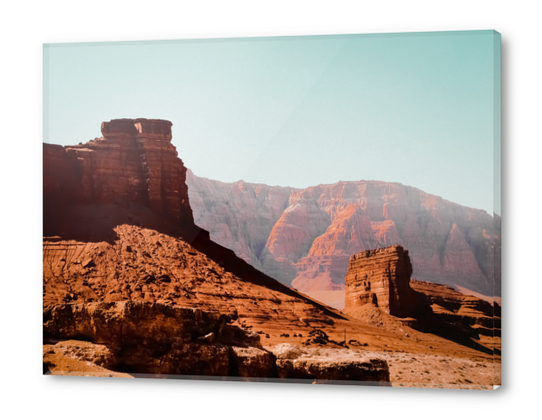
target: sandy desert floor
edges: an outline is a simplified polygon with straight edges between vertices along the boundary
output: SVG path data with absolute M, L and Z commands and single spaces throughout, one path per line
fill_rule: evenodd
M 500 377 L 501 365 L 500 361 L 493 361 L 482 358 L 465 358 L 436 355 L 427 355 L 412 353 L 382 352 L 371 352 L 370 357 L 380 358 L 387 361 L 390 369 L 390 378 L 393 386 L 400 387 L 442 388 L 465 389 L 481 389 L 492 390 L 495 384 L 500 383 Z M 370 356 L 365 353 L 365 357 Z
M 461 357 L 390 351 L 381 351 L 338 349 L 306 347 L 299 347 L 305 354 L 299 357 L 304 357 L 333 359 L 339 361 L 344 358 L 350 360 L 358 358 L 363 360 L 376 359 L 386 360 L 390 370 L 390 379 L 393 387 L 412 387 L 429 388 L 493 390 L 495 385 L 500 384 L 501 362 L 487 357 Z

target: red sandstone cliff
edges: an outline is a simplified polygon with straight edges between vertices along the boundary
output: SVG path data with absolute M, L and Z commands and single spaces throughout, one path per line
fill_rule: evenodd
M 258 271 L 227 249 L 211 241 L 207 232 L 195 226 L 189 202 L 186 181 L 186 170 L 171 142 L 171 122 L 162 120 L 122 119 L 101 124 L 104 137 L 76 146 L 44 145 L 44 191 L 43 298 L 45 306 L 72 303 L 133 300 L 162 301 L 239 315 L 242 321 L 264 325 L 269 332 L 275 328 L 283 332 L 286 325 L 310 327 L 300 318 L 309 319 L 317 326 L 333 324 L 329 317 L 342 319 L 340 314 L 315 302 Z M 269 196 L 274 192 L 264 191 L 263 195 Z
M 44 144 L 43 154 L 44 222 L 44 235 L 65 234 L 87 239 L 98 237 L 120 222 L 131 221 L 135 224 L 142 224 L 145 218 L 152 219 L 151 213 L 162 215 L 165 223 L 180 221 L 185 232 L 196 231 L 189 203 L 186 182 L 186 170 L 172 143 L 171 122 L 162 120 L 132 119 L 120 119 L 102 123 L 101 129 L 103 137 L 75 146 L 63 146 Z
M 268 225 L 258 233 L 258 241 L 254 240 L 252 230 L 238 228 L 247 222 L 246 213 L 235 211 L 247 204 L 247 196 L 233 193 L 232 184 L 222 184 L 215 181 L 192 176 L 187 180 L 191 197 L 205 196 L 205 206 L 198 198 L 193 203 L 196 224 L 208 230 L 218 242 L 244 256 L 248 255 L 245 244 L 258 243 L 257 252 L 251 246 L 252 254 L 246 259 L 269 275 L 302 291 L 331 290 L 343 290 L 350 255 L 365 250 L 399 244 L 409 249 L 414 268 L 414 277 L 426 281 L 462 287 L 491 296 L 500 296 L 500 218 L 488 215 L 485 211 L 464 207 L 414 188 L 399 184 L 373 181 L 343 182 L 291 191 L 286 208 L 278 218 L 276 211 L 284 205 L 286 190 L 282 189 L 275 197 L 267 196 L 264 209 L 256 208 L 252 218 L 269 214 L 269 207 L 275 210 L 271 219 L 275 223 L 270 230 Z M 216 208 L 226 215 L 218 222 L 212 212 Z M 264 248 L 260 251 L 263 235 L 269 231 Z M 251 184 L 240 182 L 244 189 L 250 189 Z M 267 187 L 278 192 L 280 187 Z M 221 235 L 229 231 L 231 235 Z

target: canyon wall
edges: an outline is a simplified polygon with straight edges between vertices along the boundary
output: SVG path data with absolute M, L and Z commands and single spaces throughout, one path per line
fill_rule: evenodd
M 44 217 L 43 260 L 43 307 L 66 304 L 130 301 L 162 302 L 230 314 L 240 322 L 262 327 L 259 333 L 277 337 L 289 328 L 310 330 L 315 327 L 324 328 L 335 323 L 334 319 L 345 320 L 341 314 L 307 297 L 267 276 L 236 256 L 232 251 L 211 241 L 208 232 L 194 225 L 186 183 L 186 170 L 171 142 L 171 122 L 162 120 L 122 119 L 103 123 L 101 128 L 103 137 L 75 146 L 44 145 L 43 166 Z M 262 188 L 254 192 L 264 197 L 259 205 L 255 200 L 254 205 L 280 215 L 283 208 L 273 209 L 273 190 Z M 250 226 L 257 231 L 266 220 L 256 219 Z
M 288 201 L 293 188 L 268 186 L 264 184 L 252 184 L 241 181 L 232 183 L 225 183 L 195 176 L 189 169 L 187 175 L 187 183 L 190 187 L 189 191 L 190 201 L 194 216 L 200 227 L 211 226 L 210 236 L 212 240 L 232 250 L 240 257 L 258 269 L 262 269 L 260 257 L 274 226 L 288 206 Z
M 413 277 L 421 280 L 462 287 L 490 296 L 500 296 L 500 218 L 491 216 L 484 211 L 461 206 L 415 188 L 399 184 L 374 181 L 339 182 L 332 185 L 320 185 L 303 189 L 284 189 L 242 182 L 227 184 L 190 175 L 187 181 L 196 224 L 209 231 L 216 242 L 233 250 L 240 256 L 272 277 L 301 291 L 343 290 L 350 256 L 361 251 L 396 245 L 407 248 L 414 267 Z M 261 207 L 251 205 L 252 195 L 236 191 L 269 190 Z M 250 219 L 258 220 L 260 216 L 270 222 L 257 232 L 257 241 L 253 230 L 245 228 Z M 238 211 L 246 207 L 252 212 Z

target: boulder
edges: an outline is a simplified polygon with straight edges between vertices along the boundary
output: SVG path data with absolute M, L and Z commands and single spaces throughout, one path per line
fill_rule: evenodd
M 240 347 L 232 346 L 232 375 L 241 377 L 250 378 L 258 377 L 261 378 L 273 378 L 277 376 L 276 367 L 276 357 L 269 351 L 253 347 Z
M 89 342 L 77 340 L 68 340 L 59 342 L 54 345 L 44 345 L 44 352 L 50 351 L 56 354 L 68 357 L 82 361 L 86 361 L 107 369 L 112 369 L 116 366 L 118 362 L 112 352 L 104 345 L 96 344 Z
M 318 383 L 359 381 L 374 384 L 387 386 L 390 380 L 389 367 L 385 360 L 365 358 L 362 353 L 347 350 L 335 349 L 301 348 L 288 343 L 282 343 L 268 349 L 276 356 L 277 371 L 279 378 L 298 380 L 313 380 Z M 324 336 L 316 331 L 313 336 Z
M 230 320 L 228 316 L 196 309 L 180 307 L 168 304 L 139 301 L 123 301 L 82 304 L 64 304 L 46 308 L 44 312 L 44 336 L 45 340 L 60 339 L 77 339 L 91 342 L 80 349 L 62 344 L 55 351 L 82 359 L 97 362 L 96 349 L 101 348 L 104 354 L 108 354 L 109 368 L 113 364 L 127 372 L 153 374 L 198 375 L 227 376 L 231 374 L 265 376 L 271 372 L 274 356 L 262 349 L 258 335 L 228 324 Z
M 300 348 L 292 344 L 288 343 L 283 343 L 278 345 L 271 349 L 272 353 L 279 359 L 296 359 L 305 354 L 307 354 L 307 352 Z
M 133 376 L 124 373 L 112 371 L 108 368 L 111 364 L 114 358 L 105 346 L 70 340 L 71 341 L 57 343 L 56 345 L 43 345 L 43 375 L 75 376 L 114 377 L 132 378 Z
M 321 383 L 336 381 L 359 381 L 367 383 L 385 386 L 389 386 L 390 378 L 389 367 L 386 361 L 378 359 L 362 360 L 337 360 L 331 357 L 304 357 L 297 359 L 277 359 L 277 365 L 279 378 L 302 379 L 314 379 Z

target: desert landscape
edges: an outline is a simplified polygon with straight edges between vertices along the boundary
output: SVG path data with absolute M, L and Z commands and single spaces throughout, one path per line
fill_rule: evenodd
M 246 183 L 225 183 L 198 177 L 186 168 L 172 143 L 171 121 L 141 118 L 112 120 L 101 124 L 102 137 L 72 146 L 43 144 L 43 373 L 55 375 L 175 378 L 446 388 L 491 389 L 500 384 L 500 220 L 483 211 L 463 207 L 411 187 L 375 181 L 343 182 L 303 190 Z

